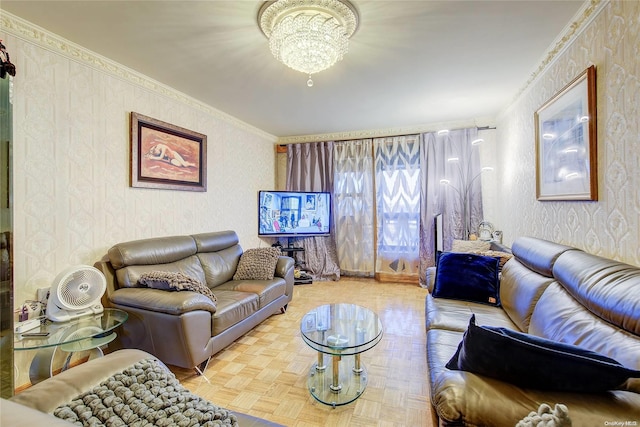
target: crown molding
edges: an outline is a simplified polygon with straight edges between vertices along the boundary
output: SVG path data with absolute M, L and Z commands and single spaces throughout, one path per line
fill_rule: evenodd
M 0 17 L 0 29 L 24 41 L 83 64 L 137 86 L 198 110 L 236 127 L 273 142 L 277 142 L 277 137 L 253 126 L 187 95 L 120 64 L 61 37 L 8 12 L 2 10 Z
M 529 78 L 520 90 L 515 95 L 509 105 L 511 105 L 527 91 L 549 67 L 555 63 L 558 59 L 571 45 L 577 38 L 610 2 L 610 0 L 586 0 L 580 10 L 574 15 L 573 19 L 569 22 L 550 46 L 545 53 L 537 66 L 531 73 Z

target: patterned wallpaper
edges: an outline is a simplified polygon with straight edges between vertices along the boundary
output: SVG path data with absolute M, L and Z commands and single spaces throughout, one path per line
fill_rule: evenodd
M 567 45 L 514 102 L 497 119 L 497 159 L 499 179 L 496 206 L 490 210 L 497 215 L 496 225 L 504 231 L 505 243 L 510 244 L 517 236 L 530 235 L 574 246 L 599 255 L 616 259 L 640 266 L 640 60 L 640 1 L 611 1 L 603 4 L 602 8 L 575 38 Z M 535 175 L 535 137 L 534 112 L 546 101 L 592 63 L 597 67 L 597 149 L 599 198 L 598 202 L 536 202 Z
M 245 248 L 266 244 L 256 237 L 257 189 L 283 187 L 285 176 L 276 176 L 275 138 L 242 122 L 30 24 L 4 12 L 0 18 L 0 37 L 6 44 L 19 71 L 14 83 L 14 241 L 16 302 L 35 296 L 36 289 L 49 286 L 57 274 L 69 265 L 94 263 L 115 242 L 146 237 L 230 229 L 236 229 Z M 485 218 L 503 231 L 506 245 L 518 236 L 531 235 L 571 245 L 640 266 L 640 1 L 613 1 L 602 8 L 548 64 L 542 63 L 540 73 L 496 120 L 497 130 L 483 135 L 487 143 L 483 150 L 483 164 L 491 164 L 496 170 L 486 177 Z M 597 66 L 599 202 L 537 202 L 535 198 L 534 111 L 591 63 Z M 200 193 L 130 188 L 128 184 L 129 164 L 129 113 L 133 111 L 208 135 L 208 192 Z M 21 385 L 25 372 L 20 368 L 15 384 Z M 284 159 L 278 155 L 277 166 L 281 171 Z M 487 149 L 495 147 L 494 157 Z
M 3 11 L 0 34 L 18 70 L 14 83 L 14 141 L 13 148 L 14 176 L 14 259 L 15 304 L 34 297 L 38 288 L 49 287 L 57 274 L 68 266 L 93 263 L 104 255 L 109 247 L 121 241 L 150 237 L 232 229 L 237 230 L 242 245 L 246 248 L 267 244 L 257 238 L 257 190 L 275 186 L 274 137 L 113 62 L 60 38 Z M 133 111 L 208 135 L 208 165 L 207 192 L 196 192 L 129 188 L 129 115 Z

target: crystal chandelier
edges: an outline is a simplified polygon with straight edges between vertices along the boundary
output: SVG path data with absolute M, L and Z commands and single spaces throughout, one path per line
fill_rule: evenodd
M 275 1 L 265 1 L 258 14 L 258 23 L 263 33 L 267 36 L 272 54 L 281 62 L 291 68 L 309 75 L 308 86 L 313 86 L 311 75 L 326 69 L 342 59 L 348 50 L 349 39 L 354 33 L 358 26 L 358 15 L 353 5 L 348 0 L 279 0 Z

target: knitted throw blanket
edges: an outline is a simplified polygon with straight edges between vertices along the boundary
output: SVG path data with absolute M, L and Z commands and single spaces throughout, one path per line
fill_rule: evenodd
M 528 416 L 518 422 L 515 427 L 571 427 L 572 423 L 569 417 L 567 407 L 563 404 L 556 404 L 553 410 L 548 404 L 544 403 L 539 407 L 537 412 L 531 411 Z
M 79 426 L 199 426 L 206 427 L 239 426 L 235 415 L 190 392 L 181 385 L 172 373 L 152 359 L 145 359 L 112 376 L 93 389 L 80 395 L 67 404 L 56 408 L 53 414 L 57 417 Z
M 152 271 L 141 275 L 138 282 L 141 285 L 156 289 L 171 290 L 186 290 L 200 293 L 210 298 L 213 302 L 217 302 L 217 298 L 213 293 L 210 288 L 198 280 L 191 277 L 180 272 Z

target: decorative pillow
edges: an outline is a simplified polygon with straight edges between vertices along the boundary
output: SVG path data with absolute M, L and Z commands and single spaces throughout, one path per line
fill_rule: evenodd
M 640 372 L 625 367 L 613 359 L 595 352 L 578 347 L 503 328 L 484 326 L 476 326 L 474 314 L 455 354 L 445 367 L 454 370 L 462 370 L 508 382 L 524 388 L 528 388 L 568 392 L 601 392 L 618 388 L 629 378 L 640 378 Z
M 198 280 L 180 272 L 152 271 L 153 272 L 143 273 L 138 280 L 139 285 L 155 289 L 170 291 L 178 291 L 185 290 L 197 292 L 209 297 L 213 302 L 217 302 L 217 298 L 213 293 L 210 288 Z
M 486 256 L 495 257 L 499 259 L 499 270 L 501 271 L 504 266 L 505 263 L 513 257 L 513 255 L 509 253 L 501 251 L 488 250 L 488 251 L 473 252 L 481 255 Z
M 433 297 L 439 297 L 483 303 L 491 305 L 499 305 L 499 287 L 498 266 L 499 262 L 497 258 L 468 253 L 443 252 L 439 258 L 436 273 Z
M 273 279 L 276 265 L 281 252 L 277 247 L 267 247 L 265 248 L 256 248 L 247 250 L 241 255 L 236 272 L 233 277 L 234 280 L 268 280 Z
M 482 252 L 490 250 L 491 246 L 490 241 L 474 240 L 453 240 L 452 245 L 451 252 Z

